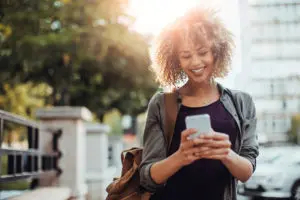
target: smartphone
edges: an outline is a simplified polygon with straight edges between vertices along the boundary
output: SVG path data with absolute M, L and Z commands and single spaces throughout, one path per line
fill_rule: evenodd
M 194 139 L 200 136 L 201 134 L 206 133 L 210 133 L 211 131 L 211 125 L 210 116 L 207 114 L 203 114 L 199 115 L 194 115 L 188 116 L 185 118 L 186 128 L 193 128 L 197 130 L 197 133 L 193 134 L 188 137 L 188 139 Z

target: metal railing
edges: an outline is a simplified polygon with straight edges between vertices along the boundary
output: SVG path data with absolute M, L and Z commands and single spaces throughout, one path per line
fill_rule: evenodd
M 55 170 L 57 172 L 56 175 L 59 176 L 62 172 L 58 165 L 58 160 L 62 155 L 58 147 L 58 140 L 62 134 L 61 130 L 42 129 L 40 125 L 34 121 L 26 119 L 22 117 L 0 110 L 0 179 L 0 183 L 20 180 L 22 179 L 33 178 L 32 184 L 35 185 L 38 183 L 38 179 L 40 175 L 47 171 Z M 6 124 L 14 124 L 14 127 L 25 127 L 26 132 L 27 136 L 28 148 L 26 149 L 22 149 L 11 147 L 3 147 L 3 142 Z M 52 148 L 51 153 L 46 153 L 40 150 L 39 145 L 39 138 L 44 136 L 40 135 L 41 131 L 47 132 L 53 134 L 52 144 Z M 3 164 L 3 157 L 7 157 L 7 162 Z M 3 168 L 7 168 L 6 172 L 1 171 Z M 6 134 L 10 134 L 10 132 L 6 130 Z M 3 166 L 6 164 L 8 166 Z

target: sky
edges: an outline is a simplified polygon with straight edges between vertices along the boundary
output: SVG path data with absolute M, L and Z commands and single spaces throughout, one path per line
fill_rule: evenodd
M 240 31 L 238 6 L 238 0 L 211 0 L 203 2 L 205 1 L 197 0 L 130 0 L 129 13 L 135 17 L 136 17 L 136 21 L 134 27 L 137 31 L 143 34 L 149 34 L 157 35 L 162 28 L 177 17 L 181 15 L 190 8 L 195 6 L 202 5 L 207 7 L 211 7 L 220 11 L 220 15 L 226 25 L 231 31 L 235 36 L 236 48 L 234 54 L 232 66 L 232 70 L 228 76 L 228 77 L 220 81 L 228 87 L 235 88 L 235 84 L 234 84 L 236 75 L 240 72 L 241 68 L 240 49 Z

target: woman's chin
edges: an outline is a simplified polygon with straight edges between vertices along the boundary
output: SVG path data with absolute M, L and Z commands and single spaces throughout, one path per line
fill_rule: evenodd
M 189 77 L 189 81 L 190 81 L 196 84 L 203 84 L 209 82 L 210 78 L 207 76 L 202 75 L 202 76 L 193 77 Z

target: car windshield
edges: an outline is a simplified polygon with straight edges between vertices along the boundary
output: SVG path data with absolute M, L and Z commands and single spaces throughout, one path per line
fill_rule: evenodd
M 300 158 L 299 154 L 286 154 L 281 156 L 274 162 L 277 164 L 289 164 L 300 163 Z
M 268 155 L 263 154 L 259 156 L 257 160 L 258 163 L 272 163 L 279 159 L 281 156 L 280 154 L 270 155 L 272 154 Z
M 262 149 L 262 150 L 258 158 L 257 157 L 257 162 L 260 163 L 279 164 L 285 164 L 300 163 L 300 155 L 299 153 L 295 153 L 295 148 L 294 150 L 290 149 L 275 149 L 271 148 L 269 149 Z

